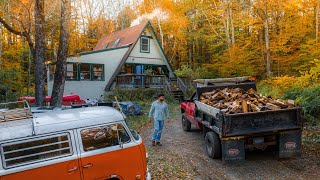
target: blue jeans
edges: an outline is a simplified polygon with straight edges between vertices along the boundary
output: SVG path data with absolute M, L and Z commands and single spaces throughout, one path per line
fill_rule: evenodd
M 155 141 L 160 142 L 161 135 L 164 124 L 164 120 L 154 120 L 154 131 L 152 136 L 152 140 Z

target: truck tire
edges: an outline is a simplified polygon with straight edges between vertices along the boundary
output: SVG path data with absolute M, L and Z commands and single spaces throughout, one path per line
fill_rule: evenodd
M 185 115 L 182 115 L 182 127 L 184 131 L 190 131 L 191 129 L 191 124 L 185 117 Z
M 218 136 L 215 132 L 211 131 L 209 132 L 207 132 L 205 137 L 206 145 L 206 149 L 208 156 L 214 159 L 222 157 L 221 156 L 221 145 L 220 140 Z

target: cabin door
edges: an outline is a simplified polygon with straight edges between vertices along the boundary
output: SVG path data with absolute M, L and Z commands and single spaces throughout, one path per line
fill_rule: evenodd
M 145 71 L 143 70 L 145 70 L 145 66 L 143 65 L 136 65 L 135 68 L 135 74 L 139 75 L 143 75 Z M 144 86 L 144 76 L 136 76 L 135 79 L 135 85 L 138 86 Z
M 161 68 L 164 74 L 167 78 L 170 78 L 170 74 L 169 76 L 170 73 L 167 67 L 168 66 L 162 66 L 162 68 Z

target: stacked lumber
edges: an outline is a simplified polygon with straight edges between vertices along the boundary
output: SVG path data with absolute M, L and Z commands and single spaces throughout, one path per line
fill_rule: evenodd
M 296 107 L 295 106 L 292 101 L 287 101 L 278 99 L 274 99 L 270 97 L 267 97 L 260 95 L 253 89 L 246 91 L 240 88 L 226 88 L 222 90 L 216 89 L 210 92 L 203 93 L 200 97 L 200 101 L 203 103 L 216 108 L 228 114 L 244 113 L 249 112 L 255 112 L 271 110 L 276 110 L 290 108 Z

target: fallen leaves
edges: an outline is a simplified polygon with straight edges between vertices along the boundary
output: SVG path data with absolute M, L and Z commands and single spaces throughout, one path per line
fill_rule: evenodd
M 157 149 L 150 147 L 152 148 L 148 148 L 149 160 L 148 164 L 152 177 L 152 179 L 192 179 L 193 175 L 190 171 L 186 165 L 187 164 L 181 156 L 169 150 Z

